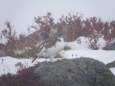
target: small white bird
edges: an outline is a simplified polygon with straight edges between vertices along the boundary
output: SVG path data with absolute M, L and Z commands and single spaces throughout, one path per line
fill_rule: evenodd
M 63 51 L 63 49 L 65 45 L 65 44 L 62 38 L 60 38 L 61 41 L 60 42 L 56 42 L 55 45 L 54 45 L 51 47 L 50 48 L 42 47 L 41 51 L 38 53 L 37 53 L 35 57 L 37 57 L 32 61 L 33 63 L 38 56 L 40 59 L 40 57 L 43 58 L 47 58 L 45 59 L 49 58 L 50 62 L 54 62 L 54 58 L 56 54 L 60 52 L 62 49 Z

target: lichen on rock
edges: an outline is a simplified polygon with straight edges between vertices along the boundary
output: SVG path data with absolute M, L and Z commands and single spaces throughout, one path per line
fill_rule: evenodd
M 112 73 L 105 65 L 105 64 L 99 61 L 89 58 L 85 58 L 81 57 L 83 58 L 69 59 L 65 59 L 54 62 L 55 63 L 49 62 L 45 62 L 41 63 L 39 67 L 35 69 L 35 73 L 38 79 L 42 82 L 51 86 L 115 86 L 115 77 Z

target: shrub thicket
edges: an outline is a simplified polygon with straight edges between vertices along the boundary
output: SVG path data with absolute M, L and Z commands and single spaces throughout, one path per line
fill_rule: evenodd
M 30 34 L 27 36 L 23 35 L 25 34 L 19 34 L 21 35 L 17 36 L 16 31 L 14 31 L 10 22 L 9 21 L 5 23 L 6 27 L 3 31 L 0 32 L 1 38 L 4 36 L 7 40 L 5 44 L 4 50 L 8 56 L 14 56 L 18 55 L 14 52 L 18 51 L 22 51 L 21 55 L 24 52 L 28 54 L 29 50 L 28 52 L 25 52 L 28 47 L 30 48 L 35 47 L 36 44 L 41 42 L 49 37 L 51 28 L 57 29 L 57 34 L 59 37 L 63 37 L 65 41 L 69 42 L 71 41 L 75 41 L 78 37 L 82 36 L 91 38 L 90 39 L 90 48 L 93 49 L 98 49 L 98 47 L 96 45 L 98 41 L 99 38 L 102 37 L 106 40 L 108 45 L 107 46 L 109 45 L 111 41 L 115 38 L 115 22 L 114 20 L 109 22 L 105 21 L 101 21 L 103 20 L 101 18 L 93 17 L 88 18 L 84 19 L 82 18 L 83 16 L 78 14 L 72 15 L 70 13 L 66 16 L 63 15 L 56 23 L 54 20 L 54 18 L 53 18 L 51 13 L 48 13 L 44 16 L 35 17 L 34 20 L 36 24 L 31 26 L 28 30 L 29 31 L 34 28 L 36 31 L 31 34 Z M 0 50 L 2 50 L 1 47 Z M 33 52 L 32 55 L 33 57 Z

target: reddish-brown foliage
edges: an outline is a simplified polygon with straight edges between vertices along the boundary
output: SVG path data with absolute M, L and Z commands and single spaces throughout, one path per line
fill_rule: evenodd
M 13 75 L 9 73 L 6 75 L 4 75 L 0 76 L 0 86 L 48 86 L 46 85 L 45 85 L 41 82 L 39 82 L 39 79 L 37 79 L 34 73 L 34 69 L 39 66 L 37 65 L 35 65 L 35 66 L 27 68 L 22 69 L 17 72 L 17 74 Z
M 60 30 L 59 36 L 60 36 L 64 37 L 65 41 L 75 41 L 78 37 L 83 36 L 91 38 L 91 40 L 96 40 L 94 44 L 91 43 L 92 49 L 95 46 L 98 40 L 97 39 L 102 36 L 103 36 L 104 39 L 109 42 L 114 38 L 115 38 L 115 22 L 114 20 L 109 22 L 102 21 L 101 18 L 93 17 L 88 18 L 84 19 L 82 19 L 82 15 L 79 15 L 78 13 L 75 15 L 71 15 L 70 13 L 66 16 L 63 15 L 57 22 L 54 22 L 54 18 L 53 18 L 51 13 L 47 13 L 45 16 L 37 17 L 34 18 L 36 25 L 32 25 L 31 28 L 37 29 L 36 30 L 37 32 L 37 34 L 41 35 L 43 39 L 47 39 L 49 37 L 49 33 L 51 28 L 57 28 L 59 33 Z M 36 38 L 34 41 L 32 37 L 29 38 L 24 35 L 20 34 L 18 38 L 16 35 L 16 32 L 12 30 L 12 27 L 9 21 L 8 23 L 7 21 L 6 25 L 7 29 L 4 29 L 2 32 L 3 35 L 8 39 L 5 45 L 8 50 L 13 51 L 20 48 L 23 49 L 28 46 L 33 47 L 38 41 L 38 40 L 36 41 L 37 37 L 33 37 Z M 34 36 L 39 36 L 35 34 L 36 32 L 34 32 Z M 29 31 L 30 28 L 27 30 Z M 39 37 L 38 38 L 39 40 Z

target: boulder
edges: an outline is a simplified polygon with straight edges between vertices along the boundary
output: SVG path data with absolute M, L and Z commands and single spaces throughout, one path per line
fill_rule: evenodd
M 105 65 L 109 68 L 111 68 L 115 67 L 115 61 L 111 62 Z
M 115 42 L 114 42 L 109 45 L 103 48 L 105 50 L 115 50 Z
M 45 62 L 41 63 L 39 67 L 34 70 L 34 72 L 36 76 L 40 81 L 41 82 L 42 82 L 50 86 L 115 86 L 115 77 L 105 64 L 99 61 L 95 60 L 91 58 L 85 58 L 81 57 L 83 58 L 69 59 L 65 59 L 54 62 L 55 63 L 49 62 Z

